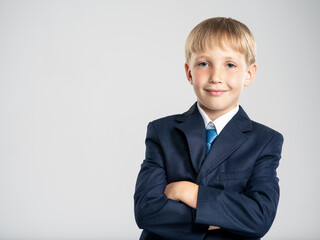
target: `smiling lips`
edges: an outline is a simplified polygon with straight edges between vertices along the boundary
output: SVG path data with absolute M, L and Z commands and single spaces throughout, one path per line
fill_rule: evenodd
M 226 92 L 227 92 L 227 90 L 223 90 L 211 89 L 206 89 L 206 90 L 210 95 L 215 96 L 220 96 Z

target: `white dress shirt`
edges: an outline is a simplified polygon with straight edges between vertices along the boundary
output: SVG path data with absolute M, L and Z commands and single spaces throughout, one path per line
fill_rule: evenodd
M 238 111 L 239 109 L 239 104 L 233 109 L 221 116 L 214 121 L 211 120 L 207 115 L 204 110 L 200 107 L 198 103 L 197 102 L 197 106 L 200 113 L 203 119 L 205 126 L 206 129 L 210 129 L 215 128 L 217 132 L 218 136 L 225 126 L 233 117 Z

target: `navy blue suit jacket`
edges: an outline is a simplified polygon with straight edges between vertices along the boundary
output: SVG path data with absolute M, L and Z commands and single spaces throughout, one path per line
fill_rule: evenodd
M 225 239 L 260 239 L 269 229 L 275 217 L 279 198 L 279 189 L 276 171 L 280 161 L 283 138 L 281 134 L 265 126 L 250 120 L 240 105 L 238 112 L 227 124 L 215 140 L 207 156 L 206 155 L 206 135 L 204 123 L 195 103 L 189 110 L 183 114 L 166 117 L 149 123 L 146 138 L 146 157 L 142 164 L 137 180 L 134 198 L 136 223 L 143 230 L 140 239 L 172 239 L 176 240 Z M 193 182 L 199 185 L 197 204 L 197 210 L 193 209 L 181 202 L 168 199 L 164 193 L 165 186 L 172 182 L 184 180 Z M 221 229 L 208 231 L 209 225 L 222 227 Z

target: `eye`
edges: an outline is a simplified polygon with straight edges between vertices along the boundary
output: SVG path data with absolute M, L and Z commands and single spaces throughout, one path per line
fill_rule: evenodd
M 234 64 L 230 63 L 229 62 L 226 66 L 228 67 L 226 68 L 232 68 L 236 67 Z
M 206 62 L 203 62 L 199 63 L 199 66 L 203 67 L 207 67 L 208 65 L 208 63 Z

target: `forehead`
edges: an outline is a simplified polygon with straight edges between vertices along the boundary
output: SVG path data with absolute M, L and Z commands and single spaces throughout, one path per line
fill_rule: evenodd
M 241 53 L 241 47 L 238 40 L 237 42 L 235 39 L 229 38 L 227 36 L 223 36 L 219 35 L 221 36 L 211 36 L 209 39 L 209 37 L 202 42 L 204 43 L 200 44 L 200 45 L 197 52 L 201 52 L 210 50 L 215 48 L 219 48 L 223 50 L 224 51 L 231 51 L 239 53 Z
M 238 51 L 239 50 L 234 48 L 227 43 L 221 43 L 211 42 L 211 44 L 204 48 L 196 52 L 192 53 L 191 58 L 199 58 L 203 57 L 212 58 L 234 59 L 240 61 L 245 61 L 245 55 Z
M 242 39 L 237 36 L 233 35 L 229 35 L 225 33 L 213 34 L 215 33 L 208 33 L 207 35 L 203 35 L 201 39 L 198 35 L 194 40 L 191 46 L 191 53 L 198 53 L 203 52 L 216 47 L 219 47 L 224 50 L 231 50 L 235 52 L 241 53 L 242 55 L 246 56 L 246 52 L 245 43 Z

